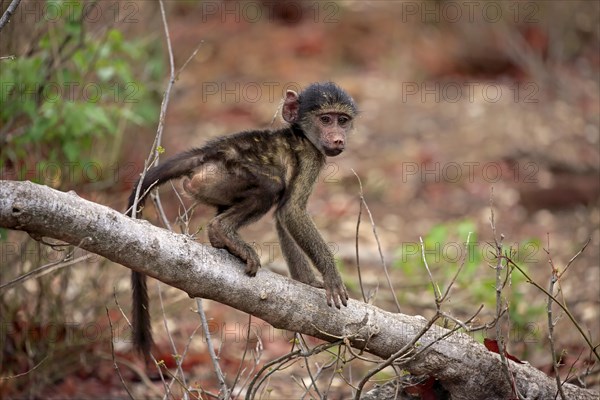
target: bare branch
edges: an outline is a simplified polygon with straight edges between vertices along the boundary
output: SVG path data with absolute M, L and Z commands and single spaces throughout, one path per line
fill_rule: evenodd
M 8 23 L 12 15 L 13 15 L 21 0 L 12 0 L 12 1 L 9 5 L 4 13 L 0 19 L 0 31 L 2 30 L 4 26 Z
M 198 244 L 187 236 L 167 231 L 144 221 L 131 219 L 109 208 L 80 198 L 72 192 L 66 193 L 29 182 L 0 181 L 0 227 L 24 231 L 40 237 L 50 237 L 76 245 L 80 243 L 83 249 L 95 253 L 182 290 L 192 297 L 208 298 L 228 305 L 266 321 L 274 327 L 307 334 L 331 342 L 337 341 L 336 337 L 348 338 L 348 344 L 385 359 L 405 350 L 428 324 L 424 318 L 386 312 L 374 306 L 351 299 L 343 310 L 326 306 L 324 291 L 262 269 L 254 278 L 244 274 L 244 265 L 227 251 Z M 506 399 L 511 393 L 511 385 L 506 381 L 499 355 L 488 350 L 467 335 L 451 331 L 434 325 L 419 338 L 418 349 L 427 349 L 418 356 L 403 364 L 402 368 L 415 375 L 429 374 L 436 377 L 445 388 L 457 398 L 468 399 Z M 556 382 L 528 364 L 518 364 L 508 360 L 520 393 L 528 395 L 531 387 L 535 387 L 538 398 L 551 398 L 557 390 Z M 597 399 L 597 393 L 564 383 L 563 388 L 568 399 Z M 376 334 L 370 326 L 378 329 Z

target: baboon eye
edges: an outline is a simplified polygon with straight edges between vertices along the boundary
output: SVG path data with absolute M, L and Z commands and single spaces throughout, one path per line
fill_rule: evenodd
M 349 122 L 349 118 L 346 116 L 340 116 L 338 119 L 338 123 L 341 125 L 345 125 Z
M 326 125 L 330 124 L 332 121 L 331 116 L 327 115 L 322 115 L 319 117 L 321 122 Z

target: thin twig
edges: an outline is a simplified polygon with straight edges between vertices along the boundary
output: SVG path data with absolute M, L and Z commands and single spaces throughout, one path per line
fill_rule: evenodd
M 215 352 L 210 333 L 210 329 L 208 325 L 207 319 L 203 309 L 202 300 L 201 298 L 196 298 L 197 308 L 197 312 L 199 315 L 201 320 L 203 333 L 205 337 L 208 350 L 213 366 L 213 368 L 219 382 L 220 388 L 221 386 L 220 393 L 221 398 L 225 399 L 229 399 L 231 396 L 231 390 L 227 386 L 224 377 L 223 373 L 220 367 L 218 358 Z
M 167 367 L 163 359 L 159 362 L 157 362 L 157 366 L 160 370 L 164 369 L 167 375 L 173 380 L 174 380 L 179 383 L 183 390 L 186 395 L 186 399 L 188 395 L 193 395 L 195 399 L 200 399 L 200 397 L 194 394 L 188 389 L 183 381 L 179 380 L 179 379 L 176 374 L 173 374 Z M 164 378 L 163 377 L 163 382 L 165 382 Z M 166 393 L 165 395 L 164 399 L 166 397 Z M 171 392 L 166 392 L 169 393 Z
M 362 297 L 364 302 L 367 303 L 367 299 L 365 294 L 363 285 L 360 265 L 359 248 L 359 230 L 361 221 L 363 201 L 362 203 L 362 197 L 359 201 L 359 209 L 356 226 L 355 245 L 356 261 L 358 277 L 359 282 L 359 286 L 361 290 Z
M 149 155 L 145 162 L 145 166 L 141 174 L 136 190 L 131 217 L 135 219 L 137 208 L 138 199 L 140 198 L 140 193 L 143 180 L 148 169 L 154 165 L 158 165 L 158 161 L 160 153 L 159 149 L 162 142 L 162 136 L 164 129 L 164 122 L 170 99 L 170 94 L 175 82 L 175 72 L 174 59 L 171 42 L 168 24 L 167 21 L 163 1 L 159 0 L 162 22 L 165 33 L 165 37 L 168 51 L 170 70 L 170 77 L 162 99 L 157 130 L 151 150 Z
M 344 346 L 337 346 L 337 356 L 333 357 L 331 362 L 324 364 L 318 368 L 316 378 L 318 379 L 321 375 L 323 373 L 335 365 L 336 367 L 342 359 L 341 354 L 342 348 L 346 349 L 350 347 Z M 334 368 L 330 377 L 327 383 L 326 393 L 329 393 L 334 378 L 339 368 Z
M 67 261 L 67 260 L 73 253 L 67 255 L 60 261 L 54 262 L 44 265 L 26 273 L 0 286 L 0 290 L 9 289 L 14 286 L 27 280 L 34 278 L 39 278 L 46 275 L 50 273 L 66 267 L 86 260 L 97 255 L 92 253 Z
M 159 397 L 163 394 L 156 387 L 145 372 L 137 365 L 133 362 L 127 359 L 120 357 L 115 356 L 115 360 L 122 366 L 129 368 L 146 386 L 152 393 L 155 397 Z M 98 358 L 103 360 L 112 361 L 113 359 L 112 355 L 110 356 L 103 353 L 99 353 Z
M 178 362 L 182 364 L 189 350 L 192 340 L 194 337 L 197 331 L 200 327 L 200 325 L 198 325 L 192 332 L 189 337 L 187 341 L 183 351 L 179 357 L 181 359 Z M 170 392 L 172 388 L 172 387 L 176 381 L 175 379 L 171 379 L 171 380 L 168 385 L 169 391 Z M 192 391 L 193 390 L 188 387 L 183 389 L 189 394 L 193 395 Z M 179 369 L 179 364 L 178 367 Z M 197 397 L 199 396 L 194 396 Z
M 369 382 L 370 378 L 385 368 L 396 364 L 396 361 L 402 357 L 406 357 L 401 364 L 406 363 L 422 354 L 435 344 L 441 341 L 455 333 L 461 328 L 467 326 L 471 321 L 477 317 L 484 306 L 480 306 L 476 312 L 465 322 L 461 322 L 452 317 L 452 319 L 457 322 L 457 325 L 441 336 L 424 346 L 419 347 L 417 352 L 415 346 L 418 341 L 433 325 L 440 317 L 447 316 L 438 309 L 435 315 L 429 319 L 426 325 L 402 348 L 392 355 L 384 362 L 378 365 L 367 373 L 361 380 L 356 389 L 355 400 L 358 400 L 365 384 Z
M 565 394 L 562 387 L 562 384 L 558 368 L 558 364 L 559 362 L 556 357 L 553 334 L 554 332 L 554 327 L 556 324 L 553 319 L 552 305 L 553 303 L 552 296 L 547 296 L 547 311 L 548 333 L 548 337 L 553 369 L 557 386 L 558 393 L 562 400 L 566 400 Z M 546 252 L 548 256 L 548 262 L 551 268 L 551 273 L 548 291 L 548 293 L 553 294 L 554 292 L 554 286 L 558 280 L 558 271 L 553 262 L 550 251 L 550 241 L 549 234 L 547 234 L 547 247 Z
M 413 338 L 411 341 L 389 357 L 382 363 L 371 370 L 362 378 L 357 387 L 357 391 L 354 399 L 359 400 L 365 384 L 369 381 L 371 377 L 385 368 L 391 365 L 399 358 L 409 354 L 414 351 L 414 346 L 419 339 L 427 332 L 439 317 L 438 313 L 428 320 L 428 321 Z
M 187 388 L 187 384 L 184 372 L 181 365 L 183 359 L 178 352 L 169 328 L 168 323 L 166 316 L 162 294 L 162 285 L 160 281 L 157 281 L 157 289 L 161 311 L 163 318 L 163 322 L 166 333 L 170 343 L 173 356 L 175 359 L 178 374 L 181 374 L 181 380 L 183 384 L 184 390 L 184 399 L 187 400 L 188 398 L 185 388 Z M 173 381 L 170 382 L 169 387 L 173 384 Z
M 121 363 L 127 366 L 135 372 L 140 378 L 155 394 L 159 395 L 161 394 L 155 387 L 150 380 L 147 375 L 136 366 L 132 363 L 126 360 L 121 360 Z M 132 325 L 127 315 L 119 304 L 116 292 L 116 288 L 113 288 L 113 297 L 118 310 L 121 314 L 129 328 L 132 329 Z M 151 356 L 152 360 L 156 363 L 156 360 Z
M 499 241 L 497 236 L 493 204 L 493 187 L 490 196 L 490 223 L 494 239 L 496 253 L 495 253 L 497 261 L 495 268 L 496 317 L 500 323 L 500 315 L 503 313 L 502 289 L 505 287 L 502 280 L 502 270 L 504 269 L 503 260 L 503 245 L 504 235 L 500 234 Z M 497 322 L 495 327 L 496 333 L 496 340 L 499 350 L 498 352 L 500 356 L 504 372 L 513 392 L 513 395 L 520 399 L 524 399 L 518 390 L 515 379 L 510 370 L 510 365 L 506 356 L 506 350 L 501 324 Z M 507 272 L 507 278 L 509 273 L 508 262 L 506 266 Z
M 534 281 L 532 279 L 527 273 L 508 256 L 503 256 L 507 261 L 512 266 L 520 272 L 525 278 L 527 282 L 531 284 L 541 291 L 547 296 L 552 297 L 553 301 L 563 310 L 569 319 L 580 333 L 583 338 L 591 350 L 599 362 L 600 360 L 600 354 L 598 351 L 598 346 L 593 344 L 590 337 L 585 334 L 582 328 L 575 318 L 566 306 L 566 305 L 561 302 L 553 296 L 549 292 Z
M 240 391 L 239 389 L 238 394 L 235 398 L 240 397 L 242 391 L 251 380 L 252 375 L 261 360 L 264 349 L 264 346 L 261 338 L 257 334 L 257 340 L 255 348 L 253 350 L 254 357 L 254 362 L 252 366 L 252 369 L 248 372 L 247 376 L 244 381 L 240 386 Z
M 566 272 L 567 270 L 579 255 L 581 255 L 590 243 L 592 239 L 590 237 L 580 250 L 569 260 L 563 271 L 559 272 L 558 278 L 560 279 Z
M 12 1 L 9 5 L 4 13 L 0 19 L 0 31 L 2 30 L 4 26 L 8 23 L 12 15 L 13 15 L 21 0 L 12 0 Z
M 425 267 L 429 276 L 430 282 L 431 283 L 434 294 L 436 305 L 439 308 L 441 298 L 441 294 L 439 289 L 433 278 L 432 274 L 427 261 L 425 254 L 425 248 L 423 240 L 421 236 L 419 238 L 421 246 L 422 255 L 422 259 Z
M 251 381 L 245 396 L 245 400 L 250 400 L 255 398 L 257 390 L 261 387 L 262 383 L 272 374 L 282 369 L 284 364 L 295 360 L 299 357 L 307 357 L 318 353 L 333 347 L 338 346 L 344 342 L 340 340 L 330 343 L 324 343 L 315 347 L 307 352 L 303 352 L 302 350 L 293 350 L 265 364 L 258 372 Z M 266 371 L 268 371 L 265 376 L 261 378 L 262 374 Z
M 241 358 L 239 367 L 233 382 L 231 386 L 232 395 L 237 383 L 240 379 L 243 372 L 243 365 L 245 360 L 249 345 L 250 341 L 251 327 L 252 319 L 252 315 L 248 314 L 248 326 L 247 331 L 246 340 L 243 353 Z M 240 388 L 240 392 L 241 390 L 243 388 Z
M 108 308 L 106 306 L 106 312 L 109 323 L 111 336 L 110 345 L 111 343 L 111 350 L 113 365 L 116 372 L 124 388 L 128 395 L 132 400 L 135 399 L 128 387 L 120 371 L 120 369 L 116 361 L 115 355 L 114 342 L 114 332 L 113 327 Z
M 200 48 L 204 43 L 204 39 L 203 41 L 202 39 L 196 48 L 184 63 L 180 69 L 176 72 L 175 77 L 178 80 L 181 73 L 187 66 L 196 55 L 198 52 Z
M 440 300 L 442 303 L 449 295 L 451 290 L 459 275 L 464 267 L 469 251 L 470 238 L 472 232 L 469 232 L 465 243 L 465 250 L 464 255 L 458 269 L 451 280 L 447 286 L 445 291 Z
M 173 230 L 171 225 L 162 205 L 162 203 L 160 200 L 160 192 L 159 194 L 157 190 L 152 196 L 152 199 L 157 211 L 160 220 L 163 224 L 166 230 L 172 231 Z
M 374 236 L 375 237 L 379 253 L 382 265 L 387 281 L 389 287 L 391 291 L 392 297 L 394 301 L 397 308 L 398 312 L 401 312 L 401 308 L 400 306 L 390 277 L 388 271 L 381 245 L 377 232 L 376 225 L 373 218 L 372 214 L 365 199 L 363 194 L 362 183 L 357 173 L 352 169 L 352 171 L 358 180 L 360 191 L 359 193 L 361 201 L 364 205 L 367 212 L 369 216 Z
M 324 397 L 319 390 L 317 385 L 316 380 L 313 376 L 310 366 L 308 362 L 308 357 L 303 357 L 305 365 L 306 370 L 311 383 L 307 387 L 304 383 L 304 380 L 302 380 L 303 385 L 305 389 L 305 393 L 303 394 L 302 398 L 309 394 L 311 386 L 314 387 L 316 393 L 319 399 Z M 298 340 L 297 341 L 299 345 L 303 350 L 305 354 L 308 350 L 305 341 L 301 334 L 295 332 L 295 336 Z
M 25 372 L 14 375 L 7 376 L 3 377 L 0 377 L 0 381 L 7 380 L 9 380 L 21 377 L 26 375 L 35 370 L 40 366 L 48 359 L 48 355 L 41 360 L 41 361 L 31 368 Z
M 169 395 L 174 398 L 174 396 L 171 391 L 169 385 L 166 381 L 165 377 L 162 370 L 164 365 L 164 361 L 163 360 L 159 361 L 151 354 L 150 353 L 150 358 L 154 363 L 156 367 L 160 377 L 162 383 L 164 388 L 163 400 L 166 400 Z

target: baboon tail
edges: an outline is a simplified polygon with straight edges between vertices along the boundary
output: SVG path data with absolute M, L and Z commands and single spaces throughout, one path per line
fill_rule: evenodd
M 145 274 L 133 270 L 131 275 L 132 295 L 132 316 L 133 338 L 134 347 L 149 361 L 150 350 L 152 346 L 153 342 L 149 309 L 149 301 L 147 289 L 147 278 Z M 138 207 L 144 204 L 145 198 L 152 187 L 160 185 L 172 179 L 175 179 L 189 174 L 198 166 L 203 162 L 203 156 L 202 149 L 194 149 L 174 156 L 161 164 L 148 170 L 145 175 L 140 188 L 138 200 Z M 136 197 L 137 188 L 139 184 L 139 179 L 133 189 L 128 201 L 128 207 L 126 215 L 132 216 L 133 212 L 133 207 Z
M 131 278 L 132 294 L 132 314 L 133 342 L 136 350 L 146 358 L 148 362 L 151 347 L 153 343 L 150 314 L 149 313 L 149 302 L 147 288 L 147 279 L 146 275 L 132 270 Z

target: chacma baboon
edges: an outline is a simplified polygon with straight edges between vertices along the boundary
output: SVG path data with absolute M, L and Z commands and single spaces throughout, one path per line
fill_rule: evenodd
M 283 255 L 293 278 L 306 284 L 325 289 L 327 305 L 347 305 L 348 294 L 335 265 L 332 252 L 317 230 L 306 210 L 307 201 L 328 156 L 338 156 L 345 148 L 347 135 L 352 130 L 357 108 L 352 98 L 333 82 L 312 84 L 299 94 L 288 89 L 282 108 L 282 117 L 290 126 L 275 130 L 253 130 L 219 138 L 202 147 L 181 153 L 148 170 L 141 184 L 138 204 L 143 205 L 145 193 L 154 185 L 158 186 L 172 179 L 184 177 L 183 188 L 195 201 L 216 207 L 216 215 L 208 224 L 208 237 L 213 247 L 226 249 L 246 263 L 246 274 L 255 276 L 260 266 L 260 260 L 251 246 L 242 240 L 237 232 L 239 228 L 258 219 L 274 207 L 277 230 Z M 146 275 L 134 271 L 132 275 L 134 343 L 141 353 L 148 355 L 152 342 L 146 282 Z M 136 195 L 137 183 L 130 197 L 128 214 L 131 215 Z M 321 272 L 322 280 L 314 275 L 309 261 Z

